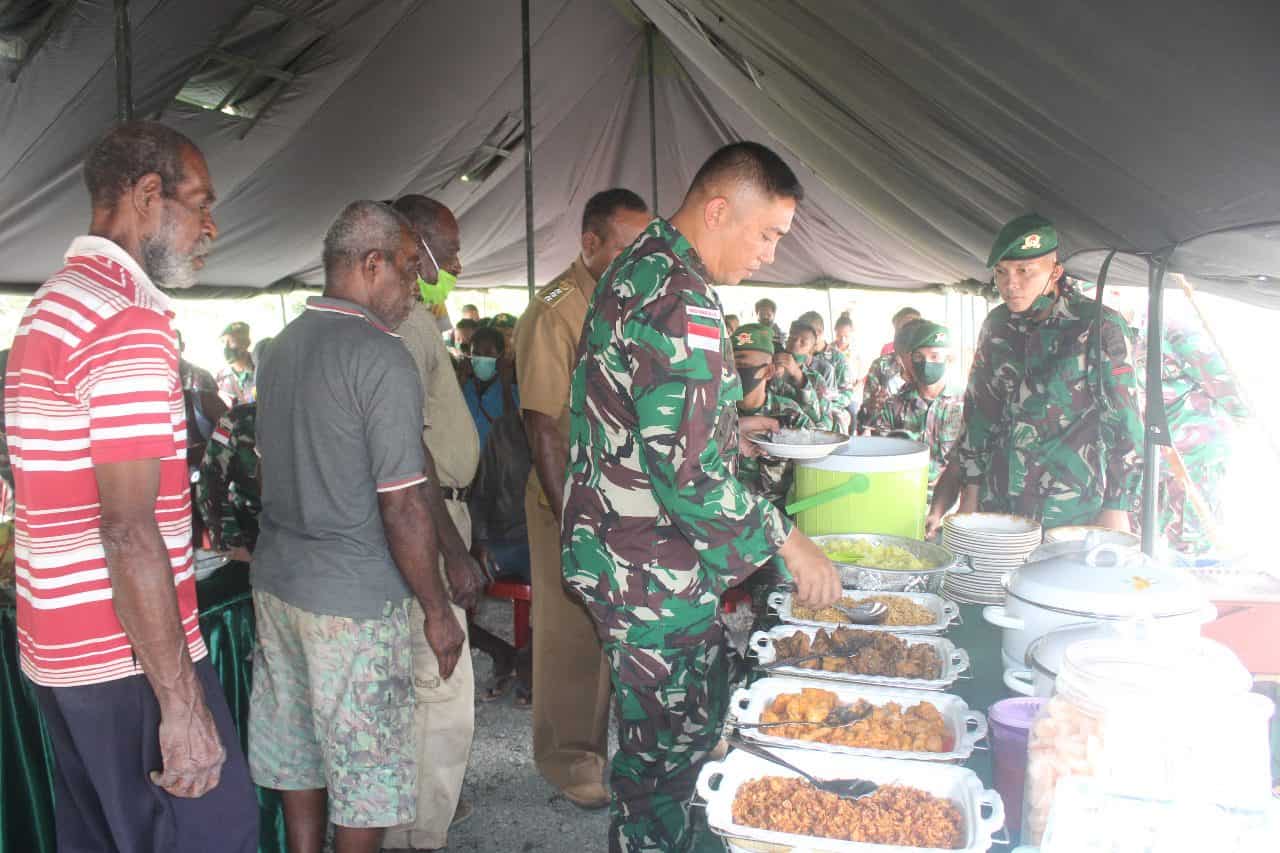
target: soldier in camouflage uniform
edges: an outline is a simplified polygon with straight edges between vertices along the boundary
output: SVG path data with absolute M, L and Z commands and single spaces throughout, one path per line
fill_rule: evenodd
M 235 407 L 220 420 L 209 441 L 201 464 L 196 493 L 199 510 L 215 550 L 226 551 L 242 548 L 250 555 L 256 544 L 261 506 L 255 431 L 257 403 L 250 403 Z
M 758 324 L 742 326 L 733 336 L 735 365 L 742 385 L 743 398 L 738 405 L 739 415 L 772 417 L 787 428 L 816 428 L 820 417 L 820 404 L 812 388 L 800 389 L 787 385 L 780 393 L 769 380 L 775 369 L 772 363 L 775 347 L 771 328 Z M 781 508 L 792 481 L 793 463 L 787 460 L 763 456 L 739 459 L 737 478 L 751 491 Z
M 945 376 L 949 344 L 949 333 L 946 327 L 918 318 L 902 327 L 895 337 L 895 356 L 903 361 L 903 375 L 908 383 L 876 410 L 867 425 L 868 432 L 878 435 L 901 433 L 928 446 L 930 451 L 929 483 L 931 487 L 937 481 L 953 448 L 963 432 L 963 405 L 961 399 L 947 392 Z
M 965 435 L 960 446 L 964 483 L 960 509 L 1015 513 L 1041 520 L 1046 528 L 1077 524 L 1096 524 L 1123 530 L 1129 529 L 1128 513 L 1136 509 L 1140 498 L 1143 429 L 1134 396 L 1135 378 L 1126 323 L 1118 313 L 1077 292 L 1067 281 L 1057 256 L 1058 236 L 1051 222 L 1032 213 L 1009 222 L 997 237 L 989 261 L 1004 303 L 991 311 L 982 326 L 965 397 Z M 1101 335 L 1101 360 L 1095 356 L 1093 335 Z
M 824 392 L 829 411 L 829 419 L 834 430 L 846 435 L 852 434 L 853 422 L 850 406 L 854 402 L 856 382 L 845 355 L 825 340 L 825 323 L 821 315 L 813 310 L 802 315 L 799 320 L 811 326 L 815 331 L 816 343 L 811 359 L 816 369 L 829 371 L 831 379 Z
M 1171 313 L 1165 317 L 1161 353 L 1162 394 L 1171 438 L 1184 463 L 1191 481 L 1195 483 L 1206 503 L 1217 514 L 1222 510 L 1218 490 L 1226 475 L 1234 421 L 1248 418 L 1249 411 L 1223 358 L 1197 321 Z M 1184 484 L 1175 477 L 1170 466 L 1161 466 L 1161 477 L 1159 525 L 1172 549 L 1191 556 L 1207 553 L 1212 547 L 1205 526 L 1188 500 Z M 1145 383 L 1146 340 L 1140 334 L 1134 343 L 1140 402 Z
M 820 429 L 831 430 L 835 427 L 828 391 L 834 384 L 834 374 L 829 364 L 814 362 L 813 355 L 817 340 L 817 331 L 811 326 L 799 320 L 791 324 L 784 349 L 775 352 L 773 378 L 769 383 L 769 390 L 776 396 L 794 399 L 815 414 L 815 426 Z
M 862 401 L 857 417 L 857 426 L 860 430 L 865 427 L 879 407 L 883 405 L 887 399 L 898 392 L 905 383 L 901 373 L 900 363 L 894 351 L 883 352 L 872 362 L 864 381 Z M 892 319 L 896 335 L 903 326 L 910 322 L 921 318 L 920 313 L 913 308 L 905 307 L 896 312 Z
M 619 708 L 619 749 L 611 763 L 610 851 L 677 851 L 721 849 L 717 838 L 691 824 L 689 803 L 700 768 L 719 739 L 728 697 L 728 657 L 718 606 L 721 593 L 779 555 L 804 601 L 830 603 L 840 595 L 838 576 L 824 554 L 767 501 L 749 492 L 732 474 L 740 444 L 737 402 L 743 396 L 724 328 L 722 306 L 710 282 L 733 285 L 772 260 L 777 240 L 788 230 L 801 189 L 793 173 L 777 155 L 756 143 L 735 143 L 716 152 L 698 172 L 681 208 L 670 221 L 659 218 L 605 271 L 588 312 L 571 383 L 569 468 L 563 512 L 562 540 L 564 580 L 581 596 L 595 622 L 607 656 Z

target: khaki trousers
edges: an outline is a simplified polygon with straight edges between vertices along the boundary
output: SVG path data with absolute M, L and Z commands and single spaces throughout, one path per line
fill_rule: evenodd
M 410 623 L 413 646 L 415 705 L 414 729 L 417 767 L 417 817 L 413 823 L 392 828 L 386 832 L 383 843 L 384 848 L 438 849 L 447 846 L 449 827 L 459 799 L 474 734 L 474 678 L 469 642 L 465 643 L 457 666 L 448 680 L 441 680 L 435 655 L 426 641 L 424 632 L 425 614 L 415 599 L 411 604 Z M 470 541 L 470 520 L 465 504 L 446 500 L 446 506 L 465 543 Z M 465 611 L 455 606 L 452 611 L 465 632 L 467 623 Z
M 607 762 L 609 713 L 611 693 L 610 670 L 596 633 L 595 625 L 585 607 L 563 587 L 560 554 L 560 529 L 536 481 L 536 472 L 531 472 L 526 497 L 526 513 L 531 555 L 532 600 L 531 605 L 533 674 L 533 738 L 535 763 L 542 776 L 557 789 L 590 782 L 601 783 Z

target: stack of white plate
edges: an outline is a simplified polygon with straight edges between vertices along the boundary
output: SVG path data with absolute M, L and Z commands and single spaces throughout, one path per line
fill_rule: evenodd
M 1002 604 L 1005 597 L 1003 577 L 1020 567 L 1041 542 L 1042 532 L 1040 524 L 1034 520 L 1018 516 L 986 513 L 952 515 L 945 520 L 942 541 L 944 546 L 971 564 L 974 572 L 966 574 L 948 573 L 944 589 L 946 598 L 965 604 Z

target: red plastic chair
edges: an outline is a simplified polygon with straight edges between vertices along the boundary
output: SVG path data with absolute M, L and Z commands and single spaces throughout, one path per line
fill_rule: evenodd
M 531 602 L 531 586 L 523 583 L 500 580 L 490 584 L 486 591 L 488 597 L 498 599 L 511 600 L 513 605 L 513 626 L 514 648 L 523 649 L 531 640 L 530 616 Z

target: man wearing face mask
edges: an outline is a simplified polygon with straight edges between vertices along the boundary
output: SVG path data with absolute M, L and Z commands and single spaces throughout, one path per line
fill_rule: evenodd
M 814 362 L 813 355 L 817 341 L 817 332 L 813 327 L 798 319 L 790 327 L 784 350 L 775 354 L 774 359 L 775 370 L 770 385 L 771 392 L 777 396 L 795 399 L 805 407 L 817 413 L 816 422 L 818 429 L 834 430 L 835 424 L 827 391 L 835 380 L 830 364 Z
M 946 380 L 950 342 L 947 327 L 918 318 L 904 326 L 895 334 L 894 347 L 906 384 L 874 412 L 867 425 L 867 431 L 876 435 L 899 433 L 930 448 L 930 487 L 937 481 L 955 444 L 963 433 L 963 407 L 961 399 L 947 393 Z
M 736 455 L 756 450 L 739 432 L 773 428 L 777 421 L 739 419 L 736 404 L 743 396 L 714 283 L 733 286 L 773 261 L 777 242 L 788 232 L 803 191 L 794 173 L 776 153 L 757 143 L 739 142 L 721 148 L 700 168 L 678 212 L 669 220 L 657 217 L 605 271 L 589 308 L 571 382 L 569 470 L 563 507 L 562 556 L 564 577 L 590 611 L 608 659 L 619 711 L 618 750 L 611 762 L 610 851 L 688 850 L 713 841 L 692 823 L 689 805 L 699 771 L 719 739 L 728 702 L 730 659 L 719 609 L 721 595 L 777 556 L 782 559 L 803 604 L 825 606 L 840 597 L 839 577 L 823 552 L 767 501 L 748 491 L 733 475 Z
M 438 530 L 441 571 L 448 586 L 454 617 L 463 622 L 485 586 L 482 569 L 470 554 L 472 528 L 468 502 L 479 459 L 479 439 L 439 329 L 438 317 L 431 307 L 454 289 L 462 271 L 460 229 L 449 207 L 429 197 L 412 193 L 396 200 L 392 205 L 409 221 L 419 241 L 421 260 L 413 309 L 397 331 L 416 368 L 424 392 L 421 431 L 427 475 L 426 496 Z M 417 816 L 412 824 L 389 829 L 384 840 L 385 848 L 434 849 L 446 847 L 450 825 L 470 815 L 473 806 L 459 798 L 474 734 L 474 677 L 468 636 L 452 676 L 442 678 L 437 659 L 421 628 L 426 617 L 422 608 L 411 603 L 415 707 L 414 732 L 417 760 Z
M 1039 519 L 1046 528 L 1079 524 L 1096 524 L 1120 530 L 1129 530 L 1128 514 L 1139 507 L 1143 429 L 1134 394 L 1136 382 L 1127 326 L 1119 313 L 1080 293 L 1068 282 L 1058 256 L 1059 238 L 1052 223 L 1035 213 L 1008 222 L 996 238 L 988 261 L 1004 304 L 992 310 L 982 326 L 965 397 L 965 434 L 959 450 L 964 482 L 959 511 L 1009 512 Z M 1101 352 L 1097 357 L 1095 336 L 1100 336 Z
M 536 294 L 516 328 L 516 367 L 521 394 L 521 410 L 534 464 L 524 497 L 532 568 L 533 724 L 534 757 L 540 774 L 572 803 L 585 808 L 599 808 L 608 804 L 608 792 L 603 783 L 608 744 L 607 727 L 611 694 L 609 670 L 590 617 L 580 600 L 565 588 L 562 575 L 559 520 L 568 465 L 570 376 L 587 311 L 600 276 L 652 219 L 644 201 L 631 190 L 616 188 L 593 194 L 583 209 L 579 255 L 567 270 Z
M 217 374 L 216 379 L 220 396 L 228 408 L 256 401 L 255 382 L 255 367 L 251 354 L 251 341 L 249 324 L 241 321 L 230 323 L 223 331 L 221 337 L 224 348 L 223 352 L 226 363 Z

